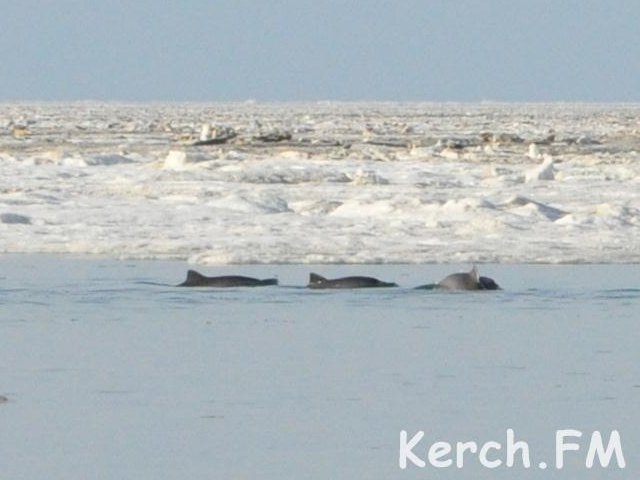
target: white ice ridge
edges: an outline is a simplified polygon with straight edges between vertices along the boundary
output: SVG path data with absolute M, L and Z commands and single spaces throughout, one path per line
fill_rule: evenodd
M 527 182 L 539 180 L 555 180 L 555 174 L 554 163 L 553 158 L 549 155 L 545 155 L 541 164 L 531 169 L 526 172 L 525 179 Z
M 0 252 L 101 254 L 117 258 L 170 258 L 210 264 L 247 263 L 600 262 L 640 262 L 640 220 L 639 105 L 347 103 L 324 102 L 304 104 L 7 104 L 0 107 L 0 250 Z M 15 135 L 12 126 L 28 125 L 29 135 Z

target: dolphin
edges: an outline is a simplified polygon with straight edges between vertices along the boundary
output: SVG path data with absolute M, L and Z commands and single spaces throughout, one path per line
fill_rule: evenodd
M 334 279 L 328 279 L 314 273 L 311 273 L 307 287 L 314 289 L 341 289 L 362 288 L 385 287 L 397 287 L 397 283 L 392 283 L 384 282 L 372 277 L 360 276 L 353 276 Z
M 278 280 L 274 278 L 262 280 L 250 277 L 233 275 L 235 276 L 227 276 L 207 277 L 193 270 L 188 270 L 186 281 L 176 286 L 183 287 L 249 287 L 275 285 L 278 285 Z
M 480 276 L 476 266 L 474 265 L 471 271 L 466 273 L 455 273 L 448 276 L 436 284 L 423 285 L 415 288 L 422 289 L 436 289 L 459 290 L 499 290 L 500 288 L 498 284 L 492 279 L 488 277 Z
M 478 289 L 481 290 L 500 290 L 501 288 L 492 278 L 481 276 L 479 276 Z

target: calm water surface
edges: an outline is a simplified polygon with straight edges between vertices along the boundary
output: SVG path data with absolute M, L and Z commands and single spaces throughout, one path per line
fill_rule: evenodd
M 6 479 L 369 479 L 636 478 L 640 470 L 640 356 L 638 352 L 640 311 L 640 273 L 638 265 L 544 266 L 518 265 L 484 265 L 480 273 L 497 279 L 504 291 L 460 294 L 412 290 L 414 286 L 434 281 L 469 265 L 371 266 L 244 266 L 199 269 L 208 274 L 240 273 L 259 277 L 278 276 L 282 286 L 251 289 L 181 289 L 170 286 L 183 281 L 188 265 L 177 262 L 121 262 L 109 260 L 37 256 L 0 256 L 0 394 L 9 400 L 0 404 L 0 466 Z M 465 457 L 464 468 L 398 468 L 400 430 L 426 433 L 414 452 L 424 459 L 433 441 L 495 441 L 505 444 L 509 427 L 530 446 L 532 467 L 485 469 L 474 456 Z M 371 275 L 400 284 L 398 289 L 350 291 L 310 291 L 303 288 L 311 270 L 329 277 L 354 274 Z M 584 463 L 591 432 L 599 429 L 606 438 L 614 428 L 620 432 L 627 468 L 586 469 Z M 564 470 L 555 470 L 555 431 L 561 429 L 582 430 L 581 452 L 567 452 Z M 551 468 L 541 471 L 539 462 L 546 461 Z

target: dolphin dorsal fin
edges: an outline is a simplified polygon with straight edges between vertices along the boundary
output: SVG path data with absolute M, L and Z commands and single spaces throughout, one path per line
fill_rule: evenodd
M 189 283 L 201 280 L 206 277 L 203 276 L 203 275 L 198 272 L 194 270 L 188 270 L 187 275 L 187 277 L 185 283 Z
M 314 284 L 320 284 L 325 282 L 328 280 L 320 275 L 319 275 L 315 273 L 310 273 L 309 279 L 309 283 Z
M 473 279 L 475 283 L 479 283 L 479 275 L 478 270 L 476 265 L 473 265 L 473 267 L 469 273 Z

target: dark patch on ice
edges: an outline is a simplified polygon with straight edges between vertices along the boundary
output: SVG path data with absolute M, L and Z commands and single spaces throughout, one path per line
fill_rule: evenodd
M 563 217 L 569 213 L 545 204 L 530 199 L 522 196 L 517 196 L 507 202 L 502 206 L 507 208 L 514 207 L 521 207 L 529 205 L 533 205 L 539 213 L 551 221 L 555 221 Z
M 291 140 L 292 136 L 291 132 L 287 131 L 283 131 L 278 129 L 274 129 L 274 130 L 267 132 L 262 133 L 254 137 L 254 139 L 265 143 L 273 143 L 287 141 Z
M 111 166 L 121 164 L 127 164 L 134 163 L 134 161 L 126 156 L 115 154 L 107 154 L 103 155 L 96 155 L 86 159 L 86 164 L 89 166 Z
M 31 224 L 31 218 L 27 216 L 13 213 L 4 213 L 0 215 L 0 222 L 7 224 Z

